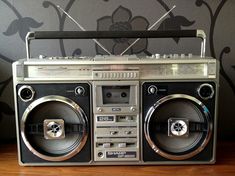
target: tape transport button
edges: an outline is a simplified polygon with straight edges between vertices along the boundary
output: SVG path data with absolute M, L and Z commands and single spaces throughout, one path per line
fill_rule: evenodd
M 119 143 L 118 146 L 120 148 L 125 148 L 126 147 L 126 143 Z

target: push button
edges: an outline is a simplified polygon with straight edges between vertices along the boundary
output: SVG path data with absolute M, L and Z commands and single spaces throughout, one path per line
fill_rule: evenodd
M 105 148 L 110 148 L 111 146 L 111 144 L 109 143 L 104 143 L 103 146 Z
M 120 148 L 125 148 L 126 147 L 126 143 L 119 143 L 118 146 Z

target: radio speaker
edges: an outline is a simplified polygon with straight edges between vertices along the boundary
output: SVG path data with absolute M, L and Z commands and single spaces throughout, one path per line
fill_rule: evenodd
M 88 162 L 91 160 L 90 147 L 90 105 L 90 89 L 88 84 L 32 84 L 28 85 L 17 85 L 18 95 L 18 105 L 19 117 L 18 121 L 20 129 L 21 141 L 20 146 L 21 144 L 22 152 L 20 158 L 22 163 L 27 164 L 27 162 L 43 163 L 48 162 L 73 162 L 74 159 L 77 162 Z M 79 86 L 81 91 L 77 91 Z
M 189 83 L 185 82 L 183 83 L 146 83 L 142 86 L 145 91 L 143 98 L 144 116 L 143 114 L 144 120 L 143 126 L 144 134 L 144 160 L 149 161 L 190 160 L 194 161 L 199 158 L 203 160 L 213 160 L 213 152 L 206 153 L 207 149 L 211 148 L 212 149 L 207 151 L 213 151 L 213 133 L 216 119 L 214 118 L 215 104 L 215 83 Z M 153 93 L 149 90 L 153 87 L 157 90 Z

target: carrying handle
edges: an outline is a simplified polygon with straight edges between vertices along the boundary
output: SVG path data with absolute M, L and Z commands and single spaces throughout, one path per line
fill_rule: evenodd
M 26 47 L 27 59 L 31 58 L 30 53 L 30 42 L 31 40 L 40 39 L 100 39 L 121 38 L 198 38 L 202 39 L 201 46 L 201 57 L 205 57 L 205 53 L 206 37 L 205 32 L 202 30 L 171 30 L 167 31 L 41 31 L 29 32 L 26 36 Z

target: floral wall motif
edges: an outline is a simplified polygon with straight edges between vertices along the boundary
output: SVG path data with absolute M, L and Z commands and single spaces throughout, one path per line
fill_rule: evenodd
M 138 0 L 133 1 L 125 0 L 70 0 L 66 1 L 60 0 L 0 0 L 0 19 L 1 23 L 0 28 L 0 130 L 1 128 L 0 139 L 15 139 L 14 108 L 13 102 L 12 83 L 11 64 L 15 61 L 26 56 L 24 38 L 28 31 L 41 30 L 80 30 L 72 21 L 55 6 L 59 5 L 67 12 L 77 20 L 88 30 L 107 30 L 112 31 L 143 30 L 147 30 L 154 22 L 174 5 L 178 6 L 174 10 L 157 25 L 153 30 L 186 29 L 204 29 L 207 35 L 207 50 L 206 55 L 214 57 L 220 61 L 221 73 L 219 112 L 219 133 L 220 137 L 229 137 L 235 135 L 235 111 L 234 107 L 235 101 L 235 51 L 234 34 L 235 28 L 234 22 L 235 16 L 235 1 L 230 0 L 194 0 L 190 1 L 184 0 L 150 0 L 146 1 Z M 128 50 L 126 54 L 150 55 L 156 53 L 188 53 L 199 54 L 199 42 L 192 40 L 174 38 L 172 39 L 141 39 L 138 43 Z M 49 55 L 86 55 L 107 54 L 103 50 L 90 40 L 83 41 L 66 40 L 50 41 L 36 41 L 32 49 L 35 57 L 40 54 Z M 99 41 L 113 54 L 119 54 L 132 43 L 135 39 L 100 39 Z

